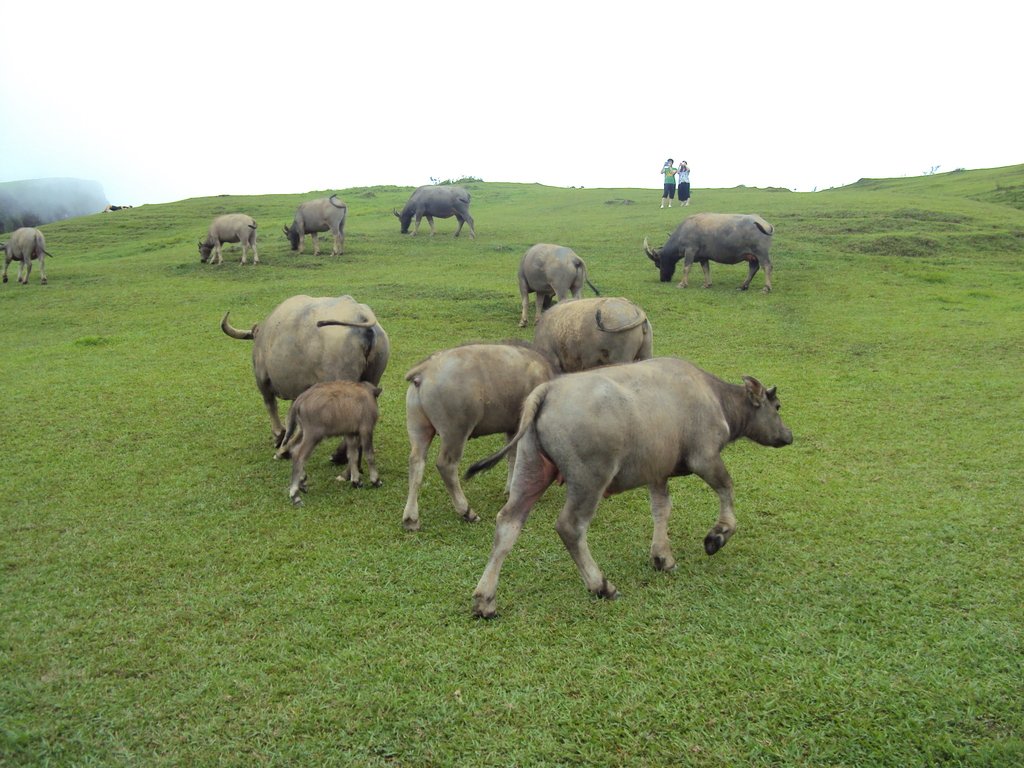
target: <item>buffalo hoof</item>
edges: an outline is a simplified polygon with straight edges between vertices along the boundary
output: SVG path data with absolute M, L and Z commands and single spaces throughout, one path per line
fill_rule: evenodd
M 605 578 L 603 578 L 601 586 L 595 593 L 599 598 L 610 600 L 614 600 L 618 598 L 619 594 L 615 586 Z
M 749 287 L 750 286 L 745 285 L 741 285 L 737 290 L 742 291 L 747 291 Z
M 522 328 L 527 326 L 527 321 L 525 320 L 520 320 L 519 324 L 518 322 L 518 327 Z
M 670 572 L 676 570 L 676 560 L 670 555 L 666 557 L 658 556 L 653 556 L 651 560 L 654 570 Z
M 497 615 L 495 601 L 494 597 L 487 598 L 481 595 L 474 594 L 474 599 L 473 612 L 476 617 L 486 619 L 494 619 Z
M 713 555 L 723 547 L 725 546 L 727 539 L 725 536 L 720 533 L 711 532 L 704 538 L 704 548 L 707 555 Z
M 464 521 L 471 523 L 475 523 L 480 521 L 480 517 L 472 509 L 468 509 L 461 516 Z
M 295 495 L 291 497 L 292 506 L 299 507 L 303 506 L 303 501 L 301 497 L 297 495 Z
M 762 293 L 768 294 L 769 292 L 770 294 L 772 289 L 769 287 L 765 287 L 762 289 Z
M 402 523 L 403 529 L 410 532 L 415 532 L 420 530 L 421 524 L 419 519 L 403 518 Z
M 359 480 L 357 481 L 352 481 L 351 484 L 353 488 L 357 488 L 360 489 L 364 487 L 363 481 Z
M 8 276 L 6 275 L 4 275 L 2 279 L 3 283 L 7 283 L 8 281 Z
M 40 281 L 41 286 L 42 285 L 47 285 L 47 281 L 45 278 Z
M 378 479 L 373 481 L 372 480 L 371 486 L 374 488 L 378 488 L 382 486 L 383 484 L 382 480 Z

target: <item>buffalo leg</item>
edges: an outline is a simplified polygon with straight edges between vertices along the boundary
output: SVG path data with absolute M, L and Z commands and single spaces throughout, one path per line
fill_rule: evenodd
M 472 509 L 462 489 L 458 475 L 458 468 L 469 434 L 465 433 L 454 435 L 450 434 L 441 436 L 441 443 L 436 462 L 436 467 L 443 481 L 457 513 L 468 522 L 477 522 L 481 519 Z
M 462 229 L 465 222 L 464 218 L 456 214 L 456 218 L 458 223 L 457 228 L 454 234 L 454 237 L 458 237 Z
M 304 469 L 305 462 L 319 441 L 304 437 L 300 444 L 292 450 L 292 468 L 291 483 L 289 489 L 289 497 L 294 505 L 301 506 L 303 502 L 300 495 L 300 491 L 304 491 L 306 476 Z
M 39 259 L 40 281 L 40 285 L 47 285 L 47 280 L 44 265 L 44 256 L 40 253 Z
M 318 233 L 315 232 L 311 234 L 313 242 L 313 255 L 314 257 L 318 256 L 320 251 L 319 246 L 319 242 Z
M 5 255 L 4 265 L 2 279 L 3 284 L 8 282 L 8 271 L 9 265 L 13 258 L 9 255 Z
M 435 224 L 434 219 L 432 215 L 427 214 L 426 217 L 430 230 L 430 234 L 432 238 L 435 234 Z
M 411 447 L 409 458 L 408 487 L 408 494 L 402 520 L 403 528 L 409 531 L 415 531 L 420 529 L 418 498 L 423 480 L 427 453 L 436 432 L 421 410 L 413 407 L 410 394 L 407 401 L 407 429 Z
M 710 270 L 710 261 L 701 261 L 700 264 L 702 268 L 704 275 L 704 281 L 703 288 L 710 288 L 712 285 Z
M 668 534 L 668 524 L 671 511 L 671 500 L 668 492 L 667 479 L 656 484 L 649 485 L 652 515 L 654 526 L 651 548 L 651 561 L 654 569 L 668 571 L 675 568 L 676 562 L 672 552 Z
M 552 463 L 542 457 L 532 434 L 526 434 L 517 448 L 523 452 L 516 464 L 509 499 L 497 515 L 492 550 L 486 567 L 473 593 L 473 610 L 475 615 L 484 618 L 490 618 L 496 615 L 495 598 L 499 575 L 504 559 L 514 545 L 533 506 L 557 476 L 557 469 Z
M 591 481 L 577 484 L 573 482 L 568 488 L 565 504 L 556 522 L 556 529 L 564 544 L 575 562 L 588 591 L 597 596 L 614 600 L 618 594 L 614 585 L 606 579 L 591 554 L 587 542 L 587 530 L 600 502 L 601 492 L 607 484 L 595 484 Z
M 268 414 L 270 418 L 272 429 L 272 435 L 275 447 L 280 447 L 285 433 L 285 429 L 281 422 L 278 410 L 277 400 L 274 394 L 269 391 L 270 386 L 270 382 L 261 383 L 260 388 Z
M 686 256 L 683 260 L 683 271 L 682 278 L 677 285 L 678 288 L 688 288 L 689 274 L 693 261 L 693 256 Z
M 529 304 L 529 293 L 528 288 L 521 283 L 520 287 L 521 297 L 521 317 L 519 323 L 519 327 L 524 327 L 528 324 Z M 539 319 L 540 312 L 538 307 L 537 318 L 535 319 Z
M 716 455 L 705 462 L 697 463 L 691 462 L 691 468 L 695 474 L 702 478 L 719 496 L 720 508 L 718 520 L 704 539 L 704 547 L 707 554 L 712 555 L 724 546 L 736 530 L 736 522 L 733 503 L 733 482 L 720 456 Z
M 739 290 L 746 291 L 749 287 L 752 279 L 759 269 L 759 262 L 753 258 L 749 258 L 748 261 L 749 266 L 748 270 L 748 274 L 745 280 L 740 286 Z M 770 280 L 768 280 L 765 285 L 770 284 Z
M 360 443 L 356 436 L 350 435 L 345 438 L 345 443 L 348 460 L 348 468 L 347 472 L 349 481 L 353 487 L 362 487 L 359 464 L 359 455 Z M 344 475 L 340 477 L 343 479 Z
M 765 284 L 762 290 L 765 293 L 770 293 L 772 290 L 771 281 L 772 265 L 769 261 L 764 266 L 764 270 Z
M 253 265 L 260 263 L 255 239 L 255 235 L 252 241 L 251 246 L 253 257 Z
M 365 455 L 369 474 L 369 480 L 372 487 L 380 487 L 382 483 L 379 478 L 379 474 L 376 466 L 373 442 L 373 434 L 372 429 L 360 430 L 359 441 L 359 451 Z

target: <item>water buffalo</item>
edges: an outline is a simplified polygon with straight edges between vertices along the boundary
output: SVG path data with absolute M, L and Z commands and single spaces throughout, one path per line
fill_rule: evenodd
M 227 312 L 221 322 L 222 331 L 233 338 L 254 340 L 252 359 L 254 376 L 270 417 L 275 445 L 280 445 L 285 431 L 278 414 L 277 398 L 292 400 L 318 382 L 338 380 L 380 382 L 390 355 L 390 340 L 370 308 L 347 295 L 336 297 L 313 297 L 301 295 L 289 298 L 276 307 L 264 321 L 245 332 L 229 325 Z
M 427 451 L 435 435 L 441 439 L 436 465 L 457 513 L 471 523 L 480 519 L 471 509 L 459 483 L 458 466 L 468 439 L 502 432 L 510 437 L 517 429 L 522 402 L 534 387 L 550 379 L 555 374 L 552 362 L 525 344 L 510 342 L 491 344 L 471 344 L 438 352 L 411 369 L 405 377 L 410 383 L 406 395 L 407 427 L 411 448 L 409 460 L 409 492 L 403 516 L 403 525 L 408 531 L 420 528 L 418 498 L 423 479 Z M 509 475 L 514 464 L 514 452 L 509 457 Z
M 9 240 L 5 243 L 0 243 L 0 247 L 4 252 L 4 265 L 2 278 L 3 284 L 8 282 L 8 268 L 11 260 L 19 262 L 18 277 L 18 282 L 24 285 L 28 284 L 33 260 L 39 260 L 40 285 L 47 285 L 47 280 L 45 270 L 45 256 L 53 256 L 45 250 L 45 238 L 40 230 L 30 227 L 21 227 L 13 231 Z
M 469 212 L 471 195 L 464 187 L 441 185 L 427 185 L 417 188 L 412 194 L 401 212 L 393 210 L 394 215 L 400 219 L 402 234 L 409 234 L 409 225 L 415 217 L 415 228 L 411 234 L 417 234 L 422 217 L 426 217 L 432 236 L 435 232 L 434 217 L 443 218 L 456 217 L 458 225 L 454 236 L 458 238 L 464 223 L 468 223 L 471 238 L 475 238 L 474 220 Z
M 330 231 L 334 238 L 332 255 L 337 256 L 343 253 L 345 237 L 344 233 L 347 211 L 347 205 L 333 194 L 328 198 L 323 198 L 302 203 L 296 211 L 292 225 L 284 228 L 284 233 L 290 242 L 291 250 L 303 253 L 306 233 L 313 235 L 314 256 L 319 255 L 319 246 L 318 233 Z
M 533 505 L 554 480 L 566 484 L 566 500 L 555 526 L 590 592 L 605 599 L 617 597 L 616 587 L 606 579 L 587 548 L 586 531 L 602 497 L 647 485 L 654 527 L 650 556 L 655 569 L 670 570 L 676 565 L 667 535 L 671 503 L 667 484 L 670 477 L 696 474 L 717 492 L 720 504 L 718 520 L 703 541 L 707 555 L 716 553 L 735 532 L 732 480 L 720 456 L 722 448 L 743 436 L 765 446 L 779 447 L 791 444 L 793 433 L 783 424 L 775 388 L 767 389 L 754 378 L 745 377 L 742 385 L 729 384 L 688 362 L 673 358 L 657 358 L 633 364 L 609 367 L 561 377 L 539 386 L 525 401 L 518 431 L 501 451 L 470 466 L 467 477 L 493 466 L 514 447 L 518 453 L 508 501 L 498 513 L 491 555 L 474 593 L 474 612 L 481 617 L 494 617 L 497 582 L 503 561 L 514 544 Z
M 654 250 L 644 238 L 644 251 L 660 271 L 660 282 L 668 282 L 672 279 L 677 263 L 683 260 L 683 276 L 677 287 L 687 288 L 690 268 L 694 261 L 700 263 L 704 273 L 704 287 L 709 288 L 711 284 L 709 261 L 724 264 L 734 264 L 745 261 L 749 264 L 748 275 L 739 290 L 747 290 L 753 277 L 760 267 L 764 267 L 765 285 L 762 292 L 771 292 L 772 264 L 769 253 L 774 227 L 758 215 L 700 213 L 687 218 L 679 225 L 660 249 Z
M 518 272 L 518 281 L 522 304 L 522 311 L 519 326 L 525 327 L 528 320 L 529 293 L 536 292 L 536 309 L 535 322 L 539 322 L 542 312 L 550 308 L 556 296 L 560 302 L 570 296 L 574 299 L 580 299 L 584 282 L 599 296 L 601 292 L 588 280 L 586 264 L 574 251 L 564 246 L 542 243 L 531 246 L 522 257 Z
M 651 325 L 642 309 L 625 298 L 608 297 L 580 299 L 556 304 L 542 315 L 534 335 L 534 345 L 541 353 L 557 359 L 560 372 L 576 372 L 602 365 L 629 362 L 650 358 L 653 353 L 653 333 Z
M 306 492 L 305 462 L 319 443 L 326 437 L 344 436 L 348 468 L 348 479 L 354 487 L 362 487 L 358 456 L 365 453 L 368 466 L 370 483 L 374 488 L 381 485 L 375 461 L 373 434 L 379 415 L 377 401 L 381 388 L 369 382 L 331 381 L 316 384 L 307 389 L 296 398 L 289 411 L 286 431 L 276 458 L 282 458 L 291 453 L 292 469 L 289 496 L 293 504 L 302 506 L 301 492 Z
M 257 224 L 253 218 L 245 214 L 236 213 L 223 215 L 214 219 L 208 230 L 208 234 L 205 240 L 199 242 L 200 261 L 204 263 L 217 264 L 222 263 L 222 243 L 241 243 L 241 264 L 246 264 L 246 251 L 247 247 L 251 248 L 253 253 L 253 263 L 258 265 L 259 259 L 256 244 L 256 236 Z

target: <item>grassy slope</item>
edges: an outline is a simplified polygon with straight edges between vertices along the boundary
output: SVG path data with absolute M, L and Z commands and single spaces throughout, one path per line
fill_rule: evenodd
M 571 190 L 498 183 L 472 184 L 479 240 L 450 239 L 453 221 L 438 221 L 439 237 L 402 238 L 390 212 L 410 191 L 396 188 L 344 190 L 351 214 L 346 256 L 293 257 L 279 230 L 305 195 L 195 199 L 47 225 L 50 286 L 0 287 L 6 469 L 0 482 L 0 761 L 12 764 L 662 765 L 1017 765 L 1024 760 L 1022 677 L 1021 365 L 1024 346 L 1024 166 L 901 180 L 875 180 L 823 193 L 697 189 L 688 212 L 757 211 L 776 226 L 774 294 L 737 293 L 743 267 L 713 267 L 714 288 L 683 291 L 661 284 L 639 247 L 645 233 L 659 243 L 684 213 L 657 209 L 658 190 Z M 655 327 L 655 353 L 686 356 L 731 381 L 748 372 L 778 386 L 795 445 L 778 451 L 737 443 L 725 455 L 735 480 L 740 531 L 720 554 L 708 559 L 699 545 L 717 510 L 714 495 L 693 477 L 673 480 L 676 573 L 656 574 L 647 563 L 651 519 L 642 490 L 604 501 L 589 535 L 594 555 L 624 596 L 613 604 L 589 598 L 551 526 L 564 494 L 553 488 L 538 506 L 503 571 L 497 622 L 473 621 L 469 598 L 487 556 L 504 480 L 501 469 L 466 485 L 482 524 L 458 522 L 431 467 L 421 500 L 424 529 L 411 536 L 399 527 L 405 491 L 404 371 L 431 351 L 473 339 L 521 338 L 514 274 L 521 252 L 538 240 L 572 245 L 605 295 L 626 295 L 645 307 Z M 385 487 L 357 492 L 333 482 L 325 446 L 313 456 L 305 508 L 295 511 L 286 501 L 288 465 L 270 460 L 269 425 L 251 378 L 248 344 L 223 337 L 217 323 L 227 308 L 238 327 L 259 321 L 285 296 L 353 294 L 372 306 L 393 339 L 376 445 Z M 246 210 L 261 223 L 261 267 L 199 265 L 195 244 L 213 214 Z M 497 447 L 498 438 L 482 438 L 466 451 L 474 459 Z

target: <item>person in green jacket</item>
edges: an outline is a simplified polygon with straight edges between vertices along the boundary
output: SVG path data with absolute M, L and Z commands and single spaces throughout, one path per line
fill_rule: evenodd
M 661 203 L 661 208 L 666 208 L 666 201 L 670 209 L 672 206 L 672 199 L 674 198 L 676 189 L 676 170 L 673 159 L 669 158 L 663 166 L 662 171 L 664 178 L 663 196 Z

